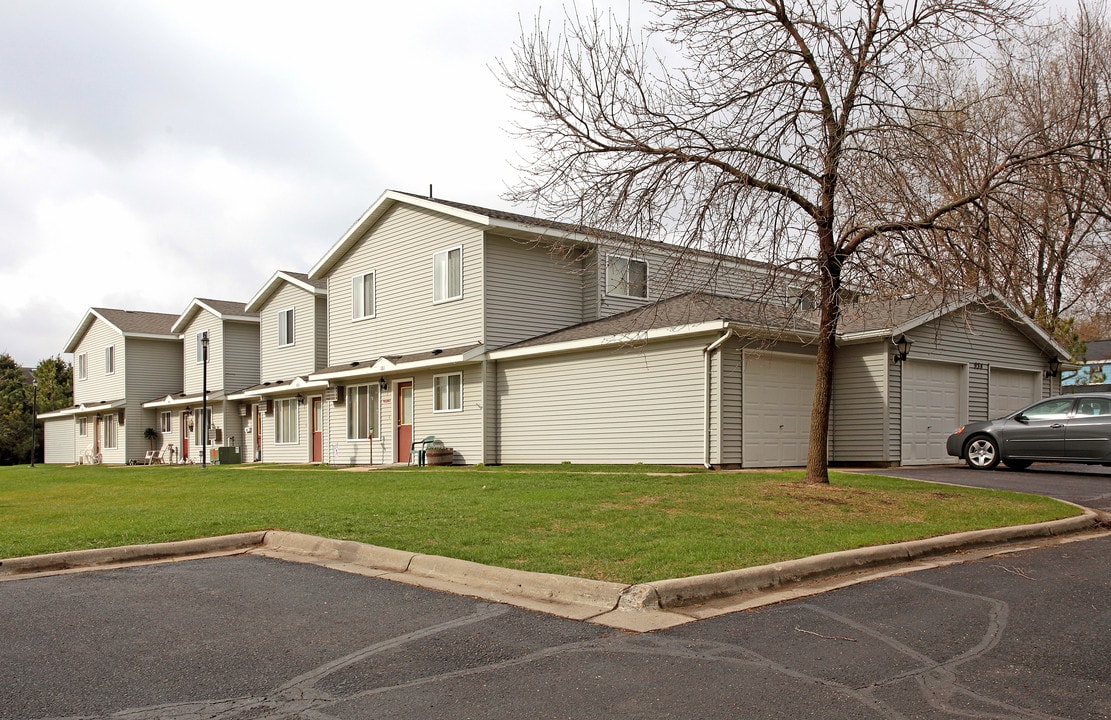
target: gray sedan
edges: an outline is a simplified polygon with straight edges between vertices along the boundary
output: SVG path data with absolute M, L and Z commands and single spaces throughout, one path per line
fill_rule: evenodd
M 1010 468 L 1018 470 L 1024 469 L 1034 462 L 1060 462 L 1111 465 L 1111 393 L 1060 396 L 1043 400 L 996 420 L 967 423 L 947 439 L 947 451 L 949 455 L 964 459 L 972 469 L 994 469 L 1001 461 Z

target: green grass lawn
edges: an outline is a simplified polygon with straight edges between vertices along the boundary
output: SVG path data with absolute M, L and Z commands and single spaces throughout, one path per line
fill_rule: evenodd
M 243 466 L 177 467 L 65 467 L 51 466 L 0 468 L 0 558 L 68 550 L 176 540 L 263 529 L 281 529 L 514 568 L 631 583 L 735 569 L 837 550 L 928 537 L 951 532 L 1051 520 L 1078 514 L 1074 507 L 1041 497 L 928 484 L 884 477 L 833 473 L 831 486 L 802 485 L 802 472 L 705 472 L 700 469 L 639 466 L 562 466 L 393 469 L 368 472 L 308 467 Z

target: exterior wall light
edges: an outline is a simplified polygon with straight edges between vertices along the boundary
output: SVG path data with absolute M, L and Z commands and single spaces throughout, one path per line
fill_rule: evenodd
M 1054 356 L 1049 359 L 1049 369 L 1045 371 L 1044 376 L 1047 378 L 1057 377 L 1061 366 L 1061 362 L 1057 356 Z
M 893 341 L 896 347 L 896 352 L 893 357 L 893 361 L 896 363 L 901 363 L 907 359 L 913 341 L 909 339 L 904 335 L 901 335 Z

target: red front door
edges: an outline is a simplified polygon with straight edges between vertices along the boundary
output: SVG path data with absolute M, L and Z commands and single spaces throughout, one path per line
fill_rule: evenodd
M 322 404 L 322 397 L 313 397 L 311 400 L 311 462 L 322 462 L 323 458 L 323 448 L 322 427 L 323 423 Z
M 255 462 L 262 461 L 262 449 L 263 445 L 262 438 L 262 425 L 263 413 L 261 405 L 255 405 L 254 436 L 255 446 Z
M 396 424 L 397 461 L 408 463 L 410 458 L 410 451 L 413 439 L 413 387 L 412 382 L 402 382 L 396 386 L 395 416 Z
M 188 411 L 181 414 L 181 462 L 184 462 L 189 456 L 189 430 L 188 426 L 191 415 Z

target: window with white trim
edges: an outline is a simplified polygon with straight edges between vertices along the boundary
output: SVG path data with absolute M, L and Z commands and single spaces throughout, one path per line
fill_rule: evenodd
M 375 271 L 352 277 L 352 319 L 357 320 L 375 317 L 376 312 L 376 293 L 375 289 L 376 277 Z
M 114 412 L 104 415 L 103 432 L 103 449 L 113 449 L 117 448 L 118 438 L 118 415 Z
M 434 286 L 434 302 L 445 302 L 462 298 L 462 270 L 461 247 L 457 247 L 435 253 L 433 262 L 434 270 L 433 282 Z
M 275 434 L 275 443 L 280 444 L 296 444 L 298 440 L 299 418 L 299 404 L 296 398 L 279 399 L 274 402 Z
M 88 435 L 88 419 L 84 417 L 78 419 L 78 435 L 84 437 Z
M 378 424 L 379 420 L 379 386 L 375 384 L 348 387 L 346 391 L 347 425 L 347 440 L 364 440 L 372 435 L 376 437 L 380 436 Z
M 606 266 L 606 291 L 608 295 L 648 299 L 648 261 L 634 259 L 624 256 L 608 255 Z
M 278 347 L 290 346 L 294 344 L 295 340 L 294 308 L 278 311 Z
M 462 372 L 442 375 L 434 375 L 433 380 L 433 412 L 455 412 L 462 411 Z
M 170 433 L 172 430 L 172 415 L 171 411 L 162 411 L 160 414 L 160 433 Z
M 105 374 L 108 375 L 114 374 L 114 346 L 109 346 L 105 348 Z
M 81 353 L 76 356 L 77 377 L 79 380 L 83 380 L 87 379 L 88 364 L 87 359 L 87 353 Z

